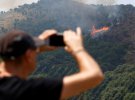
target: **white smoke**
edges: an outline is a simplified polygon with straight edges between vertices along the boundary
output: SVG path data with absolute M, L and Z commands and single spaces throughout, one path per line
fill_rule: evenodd
M 74 0 L 77 1 L 88 4 L 97 4 L 110 5 L 116 4 L 116 0 Z
M 18 7 L 20 5 L 33 3 L 31 2 L 37 2 L 39 0 L 0 0 L 0 11 L 9 11 L 7 10 L 12 9 Z
M 116 0 L 97 0 L 97 4 L 110 5 L 111 5 L 115 4 Z

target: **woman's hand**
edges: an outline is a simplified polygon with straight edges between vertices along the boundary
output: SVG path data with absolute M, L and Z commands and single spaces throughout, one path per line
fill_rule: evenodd
M 39 39 L 44 40 L 48 39 L 51 35 L 53 35 L 57 33 L 57 31 L 53 29 L 49 29 L 51 30 L 46 30 L 38 36 Z
M 64 34 L 64 41 L 66 45 L 65 50 L 72 54 L 79 51 L 84 49 L 83 44 L 82 33 L 80 28 L 77 28 L 76 31 L 77 32 L 75 32 L 71 30 L 65 31 Z
M 57 31 L 53 29 L 49 29 L 51 30 L 46 30 L 41 34 L 38 36 L 38 38 L 45 41 L 51 36 L 57 33 Z M 43 46 L 42 46 L 38 49 L 39 53 L 46 51 L 49 51 L 56 50 L 58 47 L 46 45 L 45 45 Z

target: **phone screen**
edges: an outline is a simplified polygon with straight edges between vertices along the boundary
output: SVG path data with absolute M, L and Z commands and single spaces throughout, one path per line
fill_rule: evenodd
M 55 34 L 51 36 L 50 35 L 49 41 L 49 45 L 52 46 L 65 46 L 64 40 L 63 39 L 63 35 L 59 35 Z

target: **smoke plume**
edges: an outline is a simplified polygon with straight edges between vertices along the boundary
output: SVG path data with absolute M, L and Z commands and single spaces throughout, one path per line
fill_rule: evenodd
M 107 5 L 111 5 L 115 4 L 115 1 L 117 0 L 97 0 L 97 2 L 95 3 L 100 4 Z
M 97 4 L 110 5 L 116 4 L 116 0 L 74 0 L 77 1 L 89 4 Z
M 22 5 L 26 3 L 29 4 L 33 2 L 37 2 L 39 0 L 1 0 L 0 3 L 0 11 L 9 11 L 7 10 L 12 9 L 18 7 L 20 5 Z

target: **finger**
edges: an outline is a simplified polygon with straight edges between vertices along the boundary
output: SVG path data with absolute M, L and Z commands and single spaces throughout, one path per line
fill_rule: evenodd
M 40 39 L 46 39 L 50 36 L 57 33 L 57 31 L 52 29 L 53 30 L 47 30 L 45 31 L 40 35 L 39 36 Z
M 64 39 L 65 41 L 68 36 L 68 31 L 64 31 L 63 35 L 64 37 Z
M 71 51 L 67 45 L 66 47 L 63 48 L 68 52 L 72 52 Z
M 73 37 L 77 35 L 76 32 L 72 31 L 74 30 L 69 30 L 68 33 L 69 36 Z
M 68 51 L 68 47 L 66 46 L 63 48 L 67 51 Z
M 57 33 L 57 31 L 55 30 L 48 30 L 43 33 L 44 35 L 44 37 L 48 37 L 52 35 Z
M 66 30 L 68 31 L 64 31 L 64 38 L 67 39 L 68 38 L 73 34 L 71 30 Z
M 80 27 L 77 27 L 76 29 L 77 35 L 82 35 L 82 31 Z

